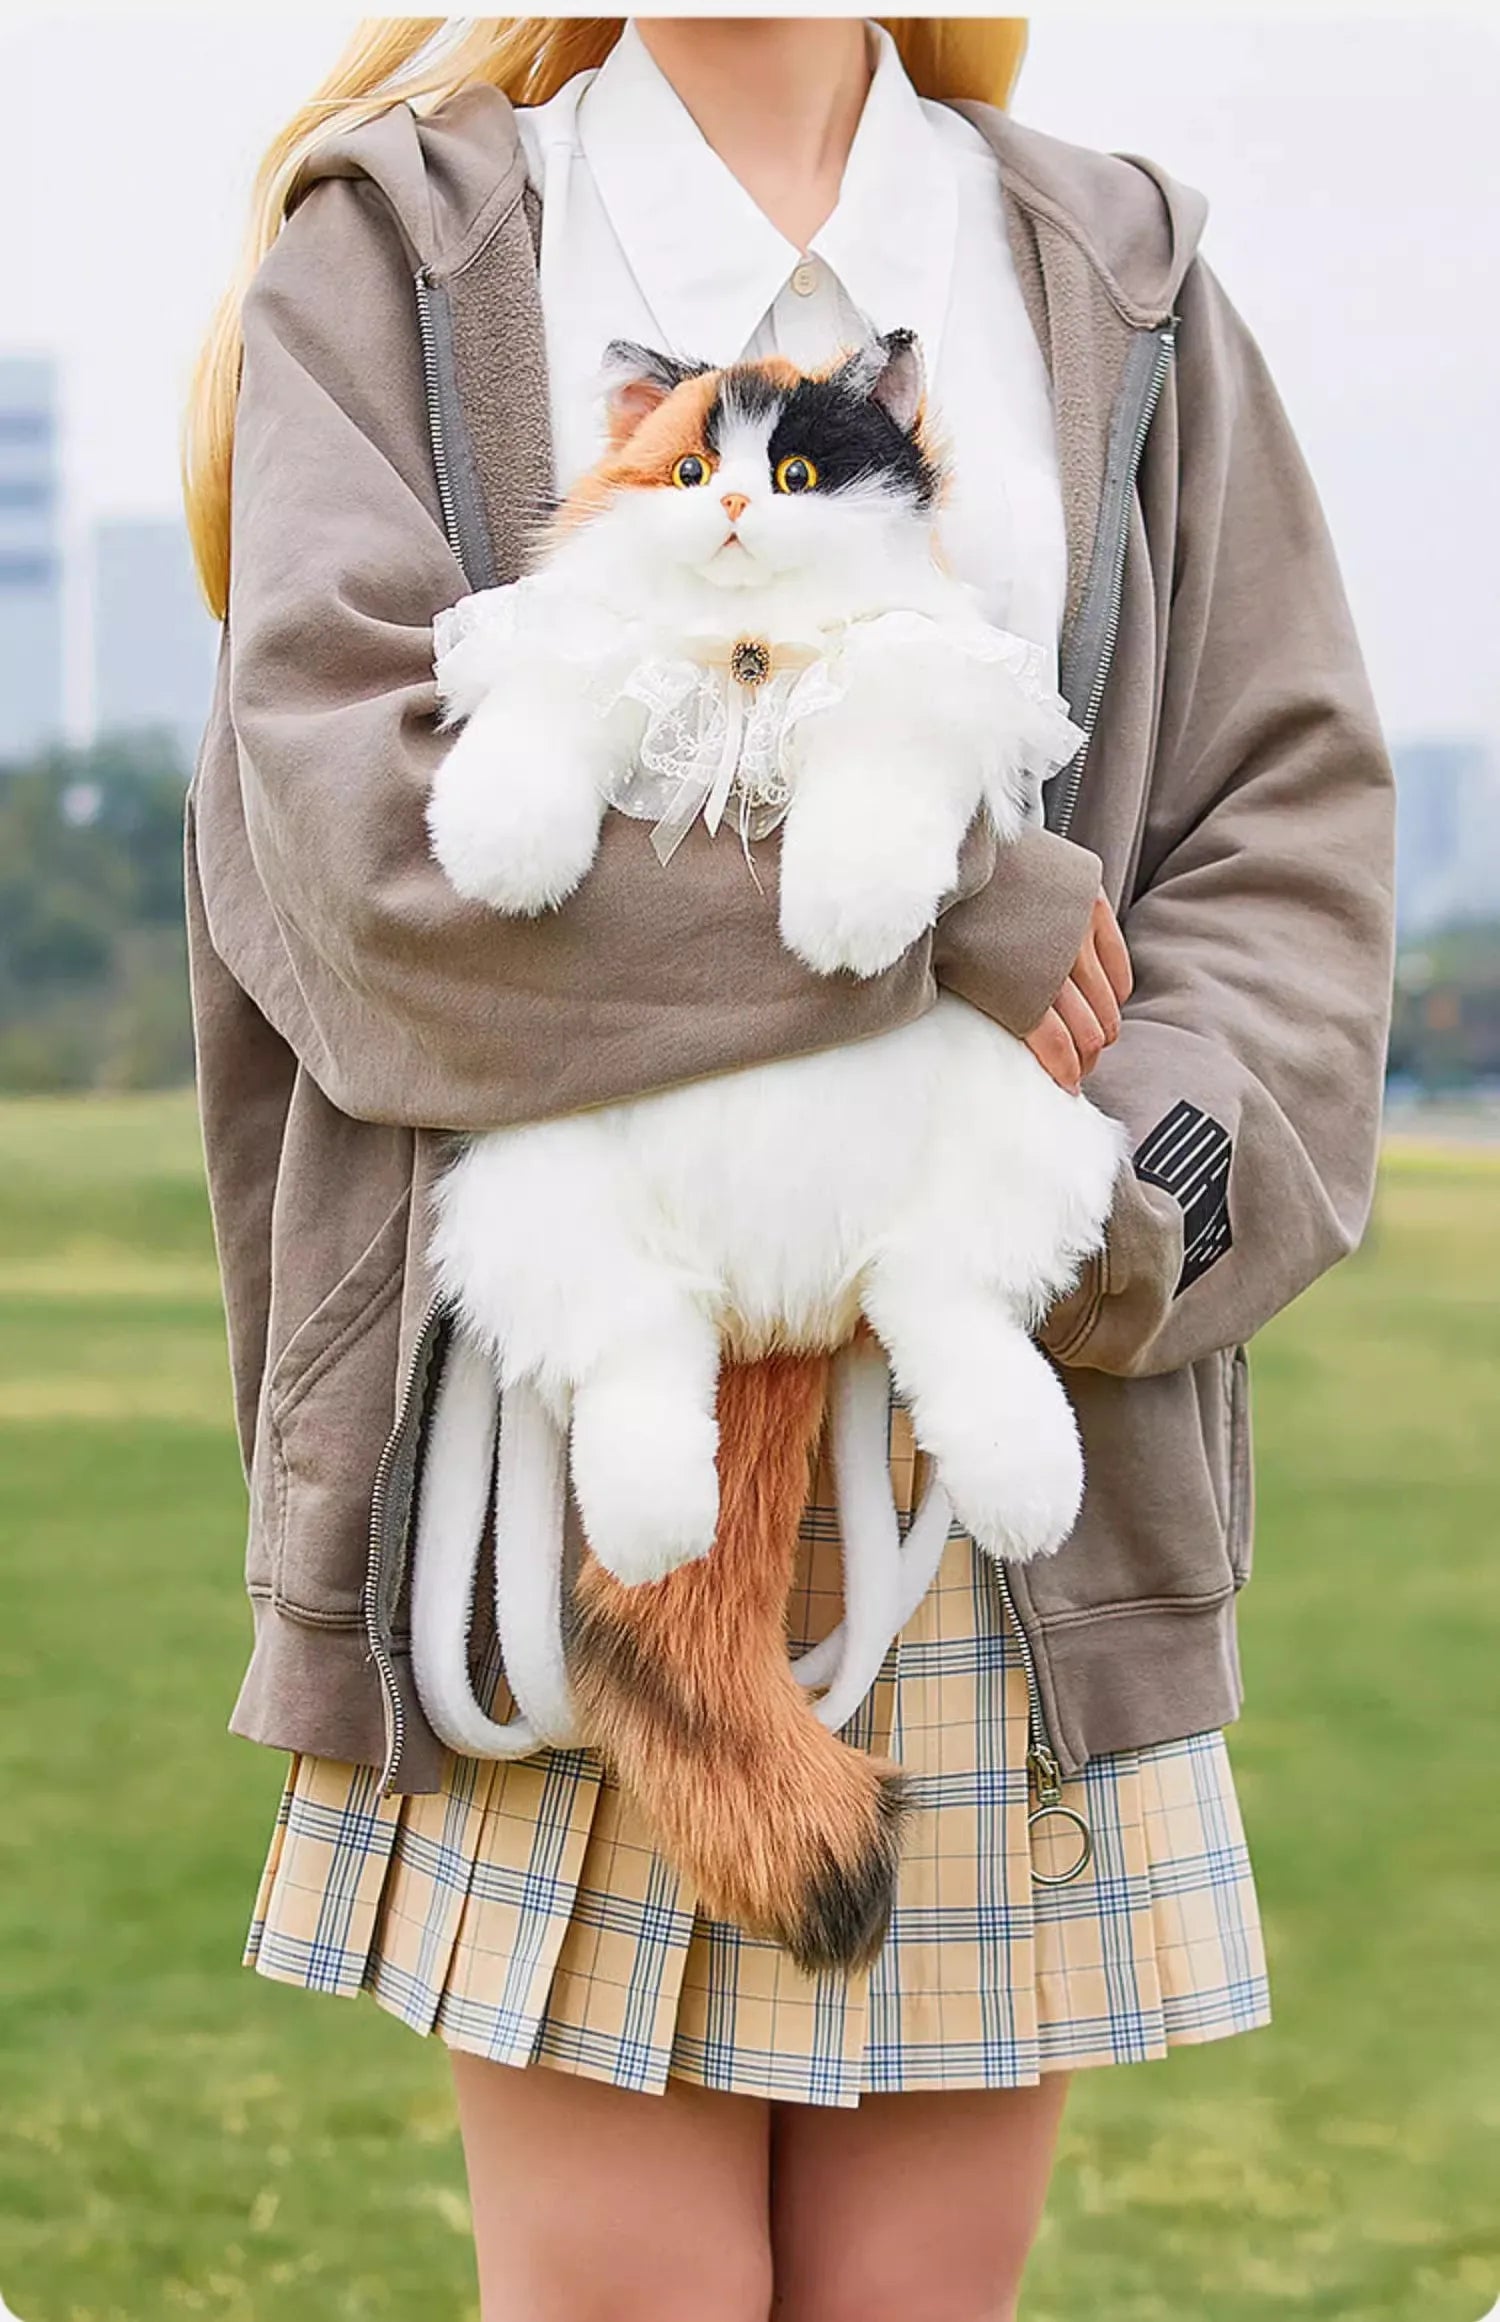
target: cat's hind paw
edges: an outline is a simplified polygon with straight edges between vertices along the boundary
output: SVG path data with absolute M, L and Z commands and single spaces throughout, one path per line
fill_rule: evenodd
M 646 1424 L 633 1396 L 610 1396 L 575 1401 L 572 1447 L 573 1480 L 585 1536 L 593 1555 L 615 1578 L 627 1586 L 659 1580 L 682 1565 L 707 1555 L 713 1545 L 718 1523 L 717 1429 L 711 1418 L 674 1412 L 671 1429 Z
M 1084 1480 L 1081 1452 L 1069 1415 L 1069 1425 L 1046 1427 L 1029 1441 L 1009 1431 L 1003 1447 L 990 1443 L 969 1448 L 948 1444 L 939 1463 L 940 1476 L 959 1520 L 979 1547 L 995 1559 L 1019 1563 L 1056 1553 L 1071 1535 L 1082 1504 Z

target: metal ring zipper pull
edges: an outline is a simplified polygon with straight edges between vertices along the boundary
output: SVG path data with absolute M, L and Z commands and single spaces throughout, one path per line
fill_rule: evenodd
M 1093 1857 L 1093 1833 L 1085 1814 L 1063 1802 L 1061 1772 L 1051 1750 L 1037 1746 L 1027 1753 L 1028 1775 L 1035 1785 L 1036 1803 L 1027 1814 L 1028 1840 L 1048 1821 L 1064 1823 L 1076 1833 L 1081 1843 L 1077 1860 L 1063 1872 L 1044 1872 L 1033 1866 L 1031 1874 L 1033 1885 L 1055 1889 L 1075 1882 L 1088 1867 Z

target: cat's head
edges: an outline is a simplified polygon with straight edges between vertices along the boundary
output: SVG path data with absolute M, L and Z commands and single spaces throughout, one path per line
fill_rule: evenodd
M 559 517 L 563 532 L 583 524 L 603 535 L 597 545 L 640 566 L 643 576 L 673 572 L 719 589 L 741 591 L 792 579 L 835 588 L 854 579 L 870 557 L 883 561 L 896 543 L 929 546 L 943 470 L 923 431 L 923 366 L 913 334 L 896 330 L 819 373 L 803 373 L 780 357 L 715 369 L 618 341 L 608 349 L 606 375 L 610 450 L 572 492 Z

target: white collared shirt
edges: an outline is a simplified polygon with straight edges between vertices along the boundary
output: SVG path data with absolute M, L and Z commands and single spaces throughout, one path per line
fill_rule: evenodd
M 939 519 L 943 548 L 953 571 L 979 589 L 987 618 L 1055 653 L 1065 593 L 1066 555 L 1049 379 L 1016 276 L 1005 226 L 998 163 L 982 134 L 949 107 L 917 97 L 888 33 L 872 25 L 876 65 L 834 210 L 803 254 L 777 230 L 706 141 L 630 22 L 602 68 L 577 75 L 547 104 L 518 113 L 531 180 L 542 200 L 540 272 L 558 492 L 565 493 L 605 446 L 598 382 L 606 343 L 618 337 L 717 365 L 775 354 L 812 369 L 880 331 L 915 329 L 928 367 L 929 421 L 952 461 L 952 482 Z

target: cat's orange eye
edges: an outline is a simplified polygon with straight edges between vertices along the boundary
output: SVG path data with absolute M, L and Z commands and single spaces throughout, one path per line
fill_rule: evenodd
M 706 483 L 711 472 L 709 461 L 697 453 L 689 453 L 682 456 L 676 461 L 671 472 L 671 479 L 674 485 L 683 488 L 694 488 Z
M 793 494 L 807 491 L 816 487 L 818 480 L 818 470 L 811 460 L 799 455 L 789 455 L 778 462 L 775 472 L 775 486 L 779 492 Z

